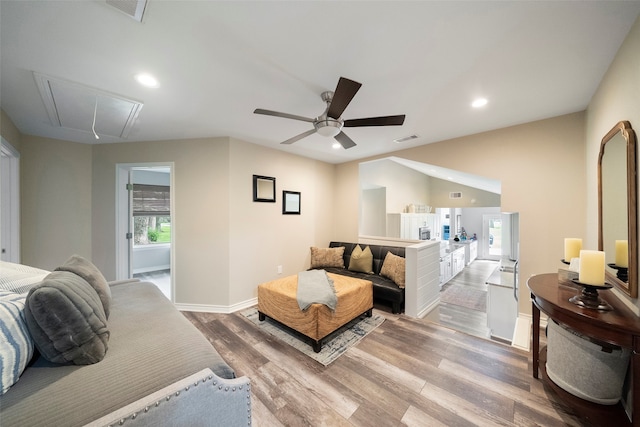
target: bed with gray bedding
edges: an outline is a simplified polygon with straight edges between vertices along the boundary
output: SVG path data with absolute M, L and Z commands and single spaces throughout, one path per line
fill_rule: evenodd
M 123 425 L 206 425 L 244 426 L 251 425 L 250 383 L 247 377 L 236 378 L 235 372 L 221 357 L 208 341 L 173 305 L 153 283 L 135 281 L 111 283 L 109 288 L 111 295 L 108 349 L 102 360 L 96 363 L 82 365 L 53 363 L 38 354 L 20 376 L 18 381 L 0 398 L 0 423 L 4 426 L 61 426 L 108 425 L 121 421 Z

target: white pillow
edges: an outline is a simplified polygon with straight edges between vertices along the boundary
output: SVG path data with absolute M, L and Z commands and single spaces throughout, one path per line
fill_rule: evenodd
M 24 311 L 26 295 L 12 292 L 4 290 L 0 290 L 0 380 L 2 388 L 2 394 L 6 393 L 13 384 L 15 384 L 31 359 L 34 351 L 34 344 L 28 331 L 24 315 Z
M 31 287 L 41 282 L 49 272 L 45 270 L 40 269 L 24 265 L 2 261 L 0 261 L 0 289 L 12 291 L 18 293 L 28 293 Z

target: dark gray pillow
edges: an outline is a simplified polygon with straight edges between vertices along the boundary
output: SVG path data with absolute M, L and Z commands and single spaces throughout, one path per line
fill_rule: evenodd
M 78 255 L 73 255 L 61 266 L 54 271 L 66 271 L 71 272 L 81 277 L 89 283 L 94 288 L 101 300 L 107 320 L 110 314 L 111 290 L 104 276 L 96 266 L 88 260 Z
M 72 363 L 78 365 L 92 364 L 101 361 L 107 352 L 109 335 L 106 316 L 98 294 L 83 278 L 71 272 L 55 271 L 46 276 L 42 282 L 30 290 L 25 303 L 25 319 L 36 347 L 44 358 L 54 363 Z

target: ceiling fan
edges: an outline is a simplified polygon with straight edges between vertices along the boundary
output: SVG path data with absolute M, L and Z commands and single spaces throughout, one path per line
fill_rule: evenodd
M 298 120 L 312 123 L 314 128 L 280 143 L 283 144 L 291 144 L 317 132 L 323 136 L 334 137 L 346 150 L 353 147 L 357 144 L 342 131 L 342 127 L 387 126 L 402 125 L 406 115 L 385 116 L 345 120 L 340 117 L 362 85 L 359 83 L 340 76 L 335 92 L 326 91 L 321 94 L 322 100 L 326 102 L 327 107 L 321 115 L 315 118 L 311 118 L 285 113 L 262 109 L 256 109 L 254 113 Z

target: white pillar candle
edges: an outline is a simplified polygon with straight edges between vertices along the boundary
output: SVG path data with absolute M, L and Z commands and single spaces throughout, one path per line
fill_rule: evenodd
M 582 248 L 582 239 L 576 238 L 564 238 L 564 261 L 570 262 L 572 258 L 578 258 L 580 255 L 580 251 Z
M 581 250 L 580 253 L 579 278 L 579 282 L 586 284 L 599 286 L 604 284 L 605 270 L 605 254 L 603 251 Z
M 615 262 L 616 266 L 628 268 L 628 240 L 615 240 Z

